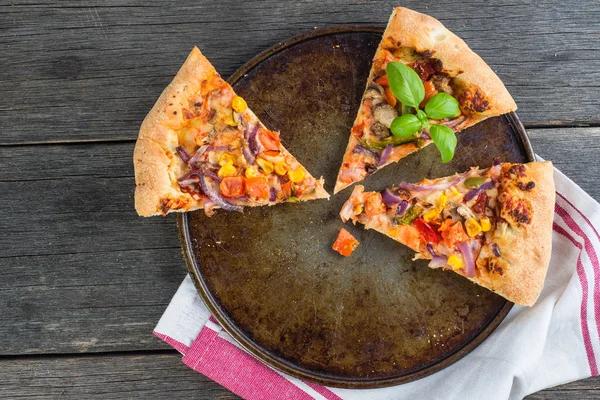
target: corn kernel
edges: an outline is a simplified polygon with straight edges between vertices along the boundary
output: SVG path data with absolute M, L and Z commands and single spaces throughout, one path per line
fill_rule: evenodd
M 485 216 L 481 218 L 480 219 L 479 221 L 481 226 L 481 230 L 484 232 L 488 232 L 491 228 L 491 224 L 490 219 L 486 216 Z
M 237 126 L 237 122 L 233 119 L 233 115 L 232 114 L 228 114 L 224 117 L 224 121 L 227 125 L 232 126 Z
M 291 182 L 295 183 L 299 183 L 302 182 L 305 176 L 305 172 L 301 167 L 293 171 L 288 171 L 288 176 Z
M 443 211 L 444 207 L 446 206 L 447 200 L 447 196 L 444 194 L 442 194 L 438 199 L 436 209 L 438 212 L 438 213 Z
M 235 96 L 232 100 L 232 107 L 236 112 L 240 113 L 246 110 L 247 108 L 247 104 L 245 100 L 241 97 L 239 96 Z
M 223 166 L 227 164 L 233 164 L 235 160 L 235 159 L 232 155 L 227 153 L 224 153 L 220 156 L 218 164 L 221 166 Z
M 426 221 L 424 222 L 429 222 L 433 220 L 438 216 L 438 212 L 437 210 L 432 208 L 433 209 L 431 209 L 423 214 L 423 219 Z
M 246 178 L 252 178 L 260 176 L 260 174 L 257 168 L 253 166 L 249 166 L 251 167 L 246 168 L 245 173 Z
M 388 235 L 389 236 L 394 237 L 396 236 L 398 232 L 398 228 L 393 228 L 389 230 Z
M 453 193 L 453 194 L 457 195 L 455 194 L 459 194 L 459 193 L 458 189 L 454 186 L 451 186 L 450 189 Z
M 361 204 L 357 204 L 354 208 L 353 213 L 356 215 L 358 215 L 362 213 L 363 211 L 363 205 Z
M 232 165 L 234 164 L 229 163 L 224 165 L 219 169 L 218 174 L 219 178 L 229 177 L 237 175 L 237 168 Z
M 273 164 L 269 161 L 262 158 L 258 158 L 257 157 L 256 162 L 260 167 L 264 173 L 268 175 L 272 173 L 274 169 Z
M 470 218 L 465 221 L 465 226 L 467 233 L 470 237 L 473 237 L 479 234 L 482 230 L 482 228 L 478 221 L 473 218 Z
M 462 258 L 454 254 L 453 254 L 448 257 L 447 263 L 451 266 L 453 270 L 457 270 L 463 268 L 463 263 Z
M 289 168 L 285 162 L 286 161 L 280 161 L 282 162 L 278 162 L 275 166 L 275 172 L 279 175 L 283 176 L 284 175 L 288 172 Z

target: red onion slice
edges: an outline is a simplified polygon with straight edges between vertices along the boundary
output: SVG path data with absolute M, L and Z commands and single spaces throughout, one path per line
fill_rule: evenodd
M 179 156 L 187 165 L 188 161 L 189 163 L 190 157 L 184 149 L 180 146 L 176 147 L 176 149 Z
M 449 267 L 447 263 L 447 257 L 445 256 L 439 256 L 435 255 L 437 256 L 432 256 L 432 258 L 428 266 L 433 269 Z
M 457 126 L 462 123 L 466 119 L 464 115 L 462 116 L 449 121 L 442 123 L 444 125 L 450 128 L 453 128 Z
M 255 157 L 252 153 L 248 146 L 244 145 L 242 149 L 242 153 L 247 163 L 251 165 L 255 163 Z
M 383 166 L 387 161 L 393 149 L 393 145 L 391 144 L 389 144 L 383 151 L 380 157 L 380 159 L 377 165 L 378 168 Z
M 205 153 L 209 146 L 205 145 L 199 148 L 190 159 L 189 158 L 188 164 L 191 168 L 195 168 L 196 165 L 201 156 Z
M 462 182 L 470 173 L 470 171 L 457 176 L 457 177 L 452 180 L 448 182 L 438 183 L 440 184 L 426 186 L 426 185 L 411 184 L 403 182 L 399 186 L 399 188 L 411 191 L 420 192 L 425 192 L 437 190 L 444 190 L 456 185 Z
M 405 200 L 402 200 L 398 206 L 396 210 L 396 214 L 399 216 L 403 216 L 406 212 L 408 208 L 409 203 Z
M 389 207 L 393 207 L 401 203 L 402 199 L 395 194 L 389 189 L 385 189 L 382 193 L 382 200 L 384 204 Z
M 269 201 L 273 202 L 276 201 L 277 197 L 277 189 L 273 187 L 271 187 L 269 193 Z
M 234 205 L 226 201 L 221 195 L 213 186 L 209 181 L 208 183 L 208 178 L 201 170 L 198 174 L 200 179 L 200 183 L 203 191 L 215 205 L 225 210 L 232 211 L 243 212 L 243 206 Z
M 218 176 L 214 171 L 210 170 L 205 170 L 203 171 L 205 175 L 218 182 L 219 184 L 222 180 L 222 179 L 218 177 Z
M 471 200 L 477 196 L 484 191 L 485 191 L 494 187 L 494 185 L 495 185 L 493 181 L 487 181 L 482 184 L 479 188 L 471 190 L 470 192 L 465 195 L 463 200 L 465 203 Z
M 458 246 L 459 250 L 463 256 L 465 275 L 468 277 L 473 277 L 475 269 L 475 263 L 474 259 L 473 252 L 469 243 L 465 242 L 461 242 Z
M 368 149 L 360 144 L 357 144 L 352 152 L 356 154 L 361 153 L 362 153 L 366 155 L 371 156 L 374 158 L 376 163 L 379 163 L 380 157 L 379 153 L 373 150 Z
M 258 154 L 259 150 L 259 145 L 257 139 L 257 135 L 259 128 L 259 124 L 256 124 L 248 136 L 248 145 L 251 152 L 255 157 Z

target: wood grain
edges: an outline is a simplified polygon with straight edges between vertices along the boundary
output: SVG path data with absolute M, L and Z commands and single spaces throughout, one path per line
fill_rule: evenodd
M 177 399 L 194 399 L 199 400 L 210 399 L 231 400 L 240 398 L 206 377 L 190 369 L 181 362 L 181 355 L 174 352 L 160 352 L 162 353 L 104 354 L 92 356 L 38 357 L 24 357 L 1 360 L 3 378 L 0 382 L 0 391 L 4 398 L 53 399 L 57 398 L 72 399 L 92 398 L 112 400 L 116 398 L 171 400 L 175 394 Z M 600 377 L 595 377 L 542 391 L 526 397 L 527 400 L 600 399 Z
M 109 3 L 68 1 L 58 3 L 21 0 L 0 6 L 0 108 L 1 144 L 34 143 L 81 140 L 114 140 L 133 139 L 145 114 L 174 75 L 193 45 L 198 45 L 225 77 L 259 52 L 279 42 L 312 29 L 343 24 L 385 24 L 396 1 L 351 2 L 343 4 L 336 0 L 322 0 L 317 8 L 312 0 L 285 2 L 266 0 L 251 2 L 166 2 L 114 1 Z M 520 106 L 519 113 L 527 125 L 551 124 L 555 121 L 572 124 L 597 124 L 600 99 L 597 95 L 600 79 L 600 59 L 597 55 L 600 27 L 596 22 L 600 14 L 600 4 L 595 0 L 582 0 L 565 7 L 552 0 L 530 1 L 500 1 L 482 8 L 481 2 L 427 2 L 408 0 L 403 5 L 434 15 L 458 34 L 496 70 Z
M 231 400 L 240 398 L 203 375 L 191 370 L 181 362 L 181 355 L 173 351 L 148 355 L 133 354 L 113 355 L 100 355 L 92 357 L 28 357 L 1 361 L 3 378 L 0 382 L 0 392 L 3 398 L 52 399 L 60 398 L 65 399 L 166 399 Z
M 151 335 L 151 331 L 186 273 L 185 266 L 179 250 L 174 215 L 163 218 L 140 218 L 134 213 L 132 197 L 134 185 L 131 157 L 133 142 L 109 144 L 14 146 L 0 148 L 0 208 L 3 213 L 0 219 L 0 304 L 4 304 L 0 321 L 0 354 L 7 355 L 49 353 L 68 353 L 160 349 L 166 347 Z M 600 199 L 600 189 L 592 177 L 597 168 L 597 155 L 600 149 L 600 128 L 530 129 L 534 149 L 543 157 L 551 160 L 595 199 Z

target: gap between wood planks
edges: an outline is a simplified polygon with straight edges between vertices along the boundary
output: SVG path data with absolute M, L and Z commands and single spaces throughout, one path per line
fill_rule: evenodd
M 0 147 L 18 147 L 33 146 L 56 145 L 65 145 L 94 144 L 113 144 L 132 143 L 136 141 L 136 139 L 126 138 L 115 138 L 105 139 L 99 138 L 97 139 L 58 140 L 52 141 L 38 141 L 14 143 L 0 143 Z M 600 120 L 598 121 L 559 121 L 537 122 L 527 122 L 523 123 L 525 129 L 558 129 L 581 128 L 589 128 L 600 127 Z
M 7 361 L 34 359 L 54 359 L 77 358 L 101 358 L 118 356 L 125 357 L 150 356 L 157 355 L 180 354 L 179 352 L 174 349 L 155 349 L 151 350 L 121 350 L 97 352 L 82 352 L 60 353 L 43 353 L 33 354 L 11 355 L 0 355 L 0 362 Z

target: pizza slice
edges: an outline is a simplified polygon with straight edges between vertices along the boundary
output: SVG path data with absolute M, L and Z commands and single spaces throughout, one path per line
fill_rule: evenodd
M 439 147 L 444 163 L 452 158 L 456 141 L 454 134 L 487 118 L 507 113 L 516 110 L 517 106 L 501 81 L 491 68 L 460 39 L 434 18 L 399 6 L 393 12 L 375 55 L 366 86 L 334 189 L 335 193 L 375 172 L 379 169 L 408 155 L 433 142 Z
M 206 58 L 194 47 L 181 69 L 163 92 L 141 125 L 134 153 L 135 181 L 135 207 L 140 216 L 165 215 L 172 211 L 190 211 L 203 208 L 208 216 L 217 208 L 233 211 L 242 211 L 244 206 L 258 206 L 325 198 L 330 197 L 323 187 L 323 180 L 314 178 L 282 145 L 278 133 L 267 129 L 227 82 L 223 80 Z
M 518 304 L 531 306 L 535 303 L 542 289 L 550 258 L 552 241 L 552 229 L 555 195 L 552 164 L 548 162 L 534 162 L 526 164 L 498 164 L 483 170 L 474 168 L 463 174 L 411 184 L 404 183 L 380 192 L 364 192 L 363 186 L 357 185 L 339 214 L 345 223 L 349 219 L 384 234 L 416 251 L 415 259 L 430 259 L 429 267 L 451 270 L 493 291 Z

